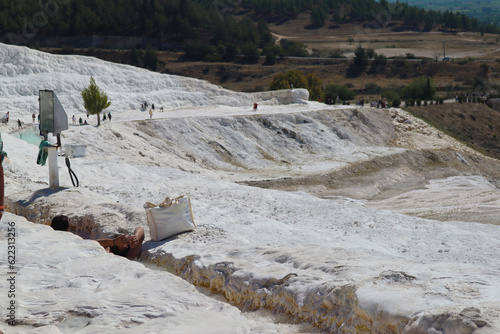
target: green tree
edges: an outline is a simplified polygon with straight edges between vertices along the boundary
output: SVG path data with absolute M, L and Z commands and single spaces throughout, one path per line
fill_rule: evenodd
M 148 45 L 145 52 L 143 61 L 146 68 L 151 70 L 156 71 L 158 67 L 158 50 L 155 49 Z
M 297 70 L 291 70 L 285 73 L 280 73 L 274 76 L 272 81 L 270 84 L 270 89 L 273 90 L 285 89 L 298 88 L 303 88 L 308 89 L 310 98 L 314 100 L 321 96 L 321 80 L 317 76 L 313 74 L 308 74 L 306 77 L 301 71 Z
M 352 100 L 356 97 L 356 93 L 353 91 L 348 89 L 345 85 L 340 85 L 330 84 L 326 86 L 325 91 L 325 100 L 331 99 L 332 101 L 336 101 L 337 96 L 338 98 L 344 101 L 348 100 Z
M 369 59 L 373 59 L 377 54 L 376 53 L 372 48 L 368 48 L 367 50 L 366 48 L 366 54 Z
M 381 97 L 389 101 L 390 102 L 392 107 L 396 107 L 397 108 L 399 107 L 401 103 L 401 99 L 398 93 L 394 91 L 386 91 L 381 94 Z
M 357 77 L 361 75 L 366 69 L 368 65 L 369 59 L 369 57 L 365 49 L 360 45 L 355 49 L 354 53 L 355 55 L 353 61 L 353 62 L 349 67 L 347 75 L 349 77 Z
M 261 47 L 263 47 L 270 44 L 274 44 L 274 38 L 273 38 L 269 28 L 266 23 L 265 20 L 261 19 L 258 23 L 257 29 L 260 35 Z
M 84 108 L 88 111 L 90 115 L 97 115 L 98 127 L 100 124 L 100 113 L 111 105 L 111 103 L 108 99 L 107 94 L 102 91 L 97 85 L 93 77 L 91 75 L 90 81 L 90 85 L 81 92 L 82 97 L 84 102 Z
M 306 45 L 304 43 L 300 42 L 291 41 L 286 39 L 281 39 L 280 42 L 280 46 L 281 46 L 283 50 L 283 54 L 286 56 L 304 57 L 308 56 L 306 49 Z
M 228 61 L 232 61 L 239 55 L 240 51 L 238 47 L 236 45 L 232 44 L 227 44 L 226 46 L 225 44 L 226 51 L 225 55 L 224 60 Z
M 131 50 L 130 53 L 130 64 L 136 66 L 140 65 L 139 64 L 139 55 L 137 50 L 134 45 Z
M 369 57 L 365 49 L 360 45 L 355 49 L 354 65 L 363 71 L 365 71 L 364 70 L 368 64 Z
M 265 64 L 268 65 L 274 65 L 276 62 L 276 58 L 279 56 L 281 59 L 283 56 L 283 49 L 278 45 L 273 45 L 271 46 L 267 46 L 262 52 L 262 53 L 266 58 Z
M 258 49 L 256 45 L 251 43 L 247 43 L 241 47 L 241 54 L 242 52 L 244 62 L 251 63 L 257 63 L 259 60 L 259 53 Z
M 320 27 L 324 26 L 325 22 L 327 18 L 327 9 L 321 6 L 313 9 L 310 17 L 310 21 L 312 25 L 319 28 Z
M 312 100 L 314 100 L 321 97 L 322 93 L 322 83 L 320 78 L 314 74 L 313 73 L 309 73 L 306 77 L 308 83 L 308 87 L 307 88 L 309 92 L 309 94 Z
M 410 84 L 406 86 L 401 90 L 400 95 L 405 99 L 411 99 L 432 100 L 436 92 L 436 88 L 434 82 L 430 77 L 426 76 L 422 76 L 417 78 Z
M 382 91 L 382 87 L 381 87 L 377 84 L 372 82 L 368 82 L 370 83 L 365 84 L 365 89 L 364 87 L 365 94 L 380 94 Z
M 270 90 L 290 89 L 291 87 L 291 83 L 289 82 L 287 77 L 285 73 L 279 73 L 274 76 L 272 81 L 270 84 Z
M 300 88 L 308 88 L 308 84 L 307 79 L 301 71 L 297 70 L 290 70 L 290 71 L 276 75 L 273 79 L 270 85 L 271 90 L 281 89 Z

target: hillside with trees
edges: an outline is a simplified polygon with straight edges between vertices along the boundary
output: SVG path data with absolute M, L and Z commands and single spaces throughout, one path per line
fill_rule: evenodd
M 463 13 L 468 16 L 476 18 L 481 22 L 489 22 L 498 25 L 500 24 L 500 2 L 488 0 L 478 0 L 474 1 L 466 0 L 443 0 L 439 1 L 427 0 L 408 0 L 407 3 L 413 6 L 417 6 L 420 8 L 445 11 L 448 10 Z
M 436 26 L 444 30 L 478 31 L 484 33 L 500 33 L 499 28 L 495 24 L 481 22 L 464 14 L 421 9 L 404 3 L 390 3 L 386 0 L 377 1 L 372 0 L 258 0 L 223 1 L 201 0 L 145 0 L 139 1 L 123 0 L 107 1 L 91 0 L 54 1 L 42 2 L 35 0 L 0 0 L 0 40 L 12 44 L 32 45 L 38 43 L 42 37 L 59 37 L 92 35 L 105 36 L 139 37 L 148 39 L 158 49 L 173 48 L 182 49 L 186 47 L 190 56 L 197 57 L 202 54 L 217 58 L 230 59 L 235 54 L 241 53 L 247 55 L 251 61 L 256 54 L 256 50 L 267 49 L 266 53 L 278 54 L 283 51 L 270 48 L 274 41 L 267 26 L 271 22 L 283 22 L 294 19 L 298 15 L 305 12 L 310 13 L 310 26 L 305 28 L 313 29 L 328 25 L 350 23 L 371 22 L 377 15 L 380 22 L 397 22 L 400 29 L 427 31 Z
M 446 81 L 435 82 L 440 94 L 453 96 L 467 90 L 492 91 L 497 89 L 495 81 L 497 71 L 491 65 L 491 70 L 482 70 L 482 77 L 462 73 L 461 67 L 475 68 L 468 64 L 472 57 L 453 64 L 438 64 L 438 56 L 417 58 L 411 53 L 390 58 L 370 47 L 352 46 L 353 56 L 345 57 L 341 52 L 311 65 L 300 61 L 288 64 L 287 58 L 316 56 L 314 47 L 304 45 L 307 39 L 283 38 L 276 39 L 269 28 L 292 23 L 293 31 L 332 32 L 343 30 L 339 35 L 350 33 L 347 27 L 355 25 L 367 29 L 379 29 L 396 34 L 405 31 L 418 34 L 430 30 L 451 36 L 464 31 L 474 31 L 482 33 L 499 33 L 498 27 L 456 12 L 427 10 L 411 6 L 406 3 L 369 0 L 185 0 L 116 0 L 112 1 L 92 0 L 53 1 L 43 2 L 32 0 L 0 0 L 0 41 L 31 46 L 54 52 L 53 47 L 61 49 L 61 53 L 80 53 L 169 73 L 205 79 L 234 89 L 248 91 L 285 88 L 292 86 L 310 89 L 311 98 L 324 100 L 352 100 L 356 94 L 385 94 L 385 98 L 395 105 L 402 102 L 409 104 L 434 97 L 414 93 L 419 90 L 402 89 L 403 84 L 396 79 L 406 80 L 406 86 L 414 79 L 432 77 L 441 70 Z M 106 38 L 127 41 L 129 46 L 119 51 Z M 481 40 L 481 44 L 499 44 L 499 37 L 490 37 L 491 41 Z M 167 61 L 166 50 L 181 55 Z M 354 44 L 352 38 L 346 37 L 345 43 Z M 425 79 L 426 88 L 430 87 L 431 80 Z M 449 74 L 456 78 L 450 83 Z M 353 87 L 343 87 L 347 83 Z M 54 42 L 60 45 L 45 44 Z

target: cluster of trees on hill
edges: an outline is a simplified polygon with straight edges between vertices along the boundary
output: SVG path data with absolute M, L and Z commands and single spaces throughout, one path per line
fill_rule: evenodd
M 418 8 L 398 1 L 391 3 L 387 0 L 376 1 L 372 0 L 270 0 L 266 1 L 260 0 L 241 0 L 241 6 L 245 9 L 254 11 L 257 16 L 264 17 L 268 20 L 283 21 L 290 19 L 307 10 L 311 11 L 310 18 L 312 26 L 321 27 L 329 22 L 335 24 L 367 22 L 374 21 L 380 26 L 386 25 L 392 22 L 401 22 L 409 28 L 424 31 L 429 31 L 437 24 L 445 29 L 454 30 L 479 31 L 483 33 L 500 33 L 500 29 L 495 24 L 487 23 L 482 23 L 461 13 L 448 11 L 443 12 Z
M 295 18 L 301 12 L 310 11 L 312 26 L 322 26 L 328 22 L 338 24 L 352 22 L 358 23 L 375 21 L 384 26 L 393 22 L 401 22 L 410 27 L 422 30 L 429 30 L 435 25 L 440 25 L 446 29 L 454 30 L 458 29 L 485 32 L 500 32 L 494 24 L 481 23 L 463 14 L 420 9 L 398 1 L 393 4 L 385 0 L 295 0 L 143 0 L 139 1 L 127 0 L 102 1 L 94 0 L 49 0 L 45 1 L 33 0 L 0 0 L 0 35 L 37 30 L 40 35 L 69 36 L 91 34 L 128 36 L 142 36 L 153 37 L 164 40 L 174 40 L 182 44 L 191 41 L 203 42 L 213 46 L 230 43 L 235 44 L 252 44 L 261 48 L 270 41 L 271 37 L 264 21 L 283 21 Z M 235 20 L 224 14 L 235 13 L 245 11 L 254 19 Z M 253 21 L 259 18 L 264 19 L 256 26 Z
M 238 55 L 243 54 L 245 60 L 252 62 L 258 60 L 261 50 L 275 43 L 265 21 L 261 20 L 257 23 L 248 16 L 238 21 L 225 12 L 234 7 L 218 8 L 212 0 L 144 0 L 140 1 L 124 0 L 104 1 L 90 0 L 51 0 L 47 1 L 31 0 L 0 0 L 0 37 L 6 38 L 12 43 L 21 43 L 34 35 L 41 36 L 61 36 L 104 35 L 145 37 L 157 40 L 174 42 L 181 48 L 185 48 L 186 57 L 210 60 L 232 60 Z M 282 54 L 287 52 L 280 49 L 274 54 Z
M 203 0 L 142 0 L 138 1 L 127 0 L 102 1 L 98 0 L 0 0 L 0 33 L 21 31 L 25 28 L 38 28 L 41 35 L 62 36 L 70 36 L 86 34 L 93 34 L 127 36 L 150 36 L 181 41 L 194 38 L 202 38 L 219 28 L 217 24 L 220 20 L 211 1 Z
M 43 36 L 63 36 L 104 35 L 146 37 L 161 41 L 173 42 L 185 51 L 186 58 L 213 61 L 231 61 L 238 57 L 247 62 L 257 62 L 260 56 L 266 56 L 266 64 L 274 64 L 278 56 L 308 56 L 303 44 L 283 39 L 277 45 L 267 25 L 270 21 L 294 19 L 302 11 L 309 11 L 311 16 L 311 25 L 317 27 L 331 23 L 363 23 L 368 28 L 384 26 L 398 21 L 413 29 L 428 30 L 437 24 L 450 31 L 459 29 L 486 32 L 500 32 L 496 26 L 479 22 L 462 14 L 449 12 L 429 11 L 398 2 L 392 4 L 385 0 L 300 0 L 121 0 L 108 1 L 87 0 L 0 0 L 0 38 L 7 39 L 16 44 L 24 40 L 29 41 L 26 37 L 34 35 Z M 376 61 L 378 68 L 383 68 L 386 60 L 379 55 Z M 237 19 L 230 13 L 247 13 Z
M 185 43 L 184 49 L 186 57 L 194 59 L 203 59 L 211 61 L 218 61 L 222 60 L 231 61 L 241 54 L 249 62 L 256 62 L 259 58 L 260 54 L 259 50 L 269 45 L 274 44 L 274 40 L 267 25 L 264 20 L 260 20 L 256 25 L 252 19 L 246 17 L 239 21 L 235 20 L 232 16 L 226 15 L 222 20 L 217 17 L 210 26 L 210 30 L 204 38 L 197 38 L 193 35 Z
M 157 40 L 176 42 L 180 47 L 185 44 L 198 42 L 213 46 L 225 46 L 230 54 L 233 43 L 242 49 L 248 47 L 262 47 L 273 40 L 264 20 L 258 25 L 250 18 L 237 21 L 228 16 L 222 18 L 211 0 L 144 0 L 140 1 L 124 0 L 105 1 L 91 0 L 51 0 L 47 1 L 31 0 L 0 0 L 0 35 L 4 38 L 14 35 L 18 36 L 17 42 L 33 35 L 42 36 L 70 36 L 93 35 L 134 36 L 153 38 Z

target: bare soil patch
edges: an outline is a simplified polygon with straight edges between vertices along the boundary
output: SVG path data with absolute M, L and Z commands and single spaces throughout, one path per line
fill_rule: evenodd
M 440 105 L 430 105 L 418 107 L 407 107 L 403 108 L 415 116 L 422 119 L 436 128 L 463 142 L 472 148 L 496 159 L 500 159 L 500 112 L 489 108 L 486 104 L 472 103 L 451 103 Z
M 245 184 L 265 188 L 278 189 L 288 191 L 306 191 L 317 196 L 328 198 L 334 196 L 342 196 L 363 200 L 382 200 L 417 189 L 422 189 L 432 179 L 440 179 L 453 176 L 476 175 L 484 176 L 494 182 L 500 178 L 500 170 L 498 170 L 498 161 L 473 155 L 461 154 L 451 151 L 420 151 L 416 150 L 399 154 L 377 158 L 367 161 L 352 164 L 345 168 L 327 173 L 303 177 L 244 182 Z

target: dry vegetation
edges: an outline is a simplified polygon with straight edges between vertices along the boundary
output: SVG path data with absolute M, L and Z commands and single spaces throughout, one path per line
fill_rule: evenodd
M 424 120 L 435 127 L 467 144 L 469 146 L 489 156 L 500 159 L 500 142 L 498 137 L 500 136 L 500 111 L 494 111 L 484 104 L 474 103 L 451 103 L 443 105 L 430 105 L 418 107 L 403 108 L 414 115 Z

